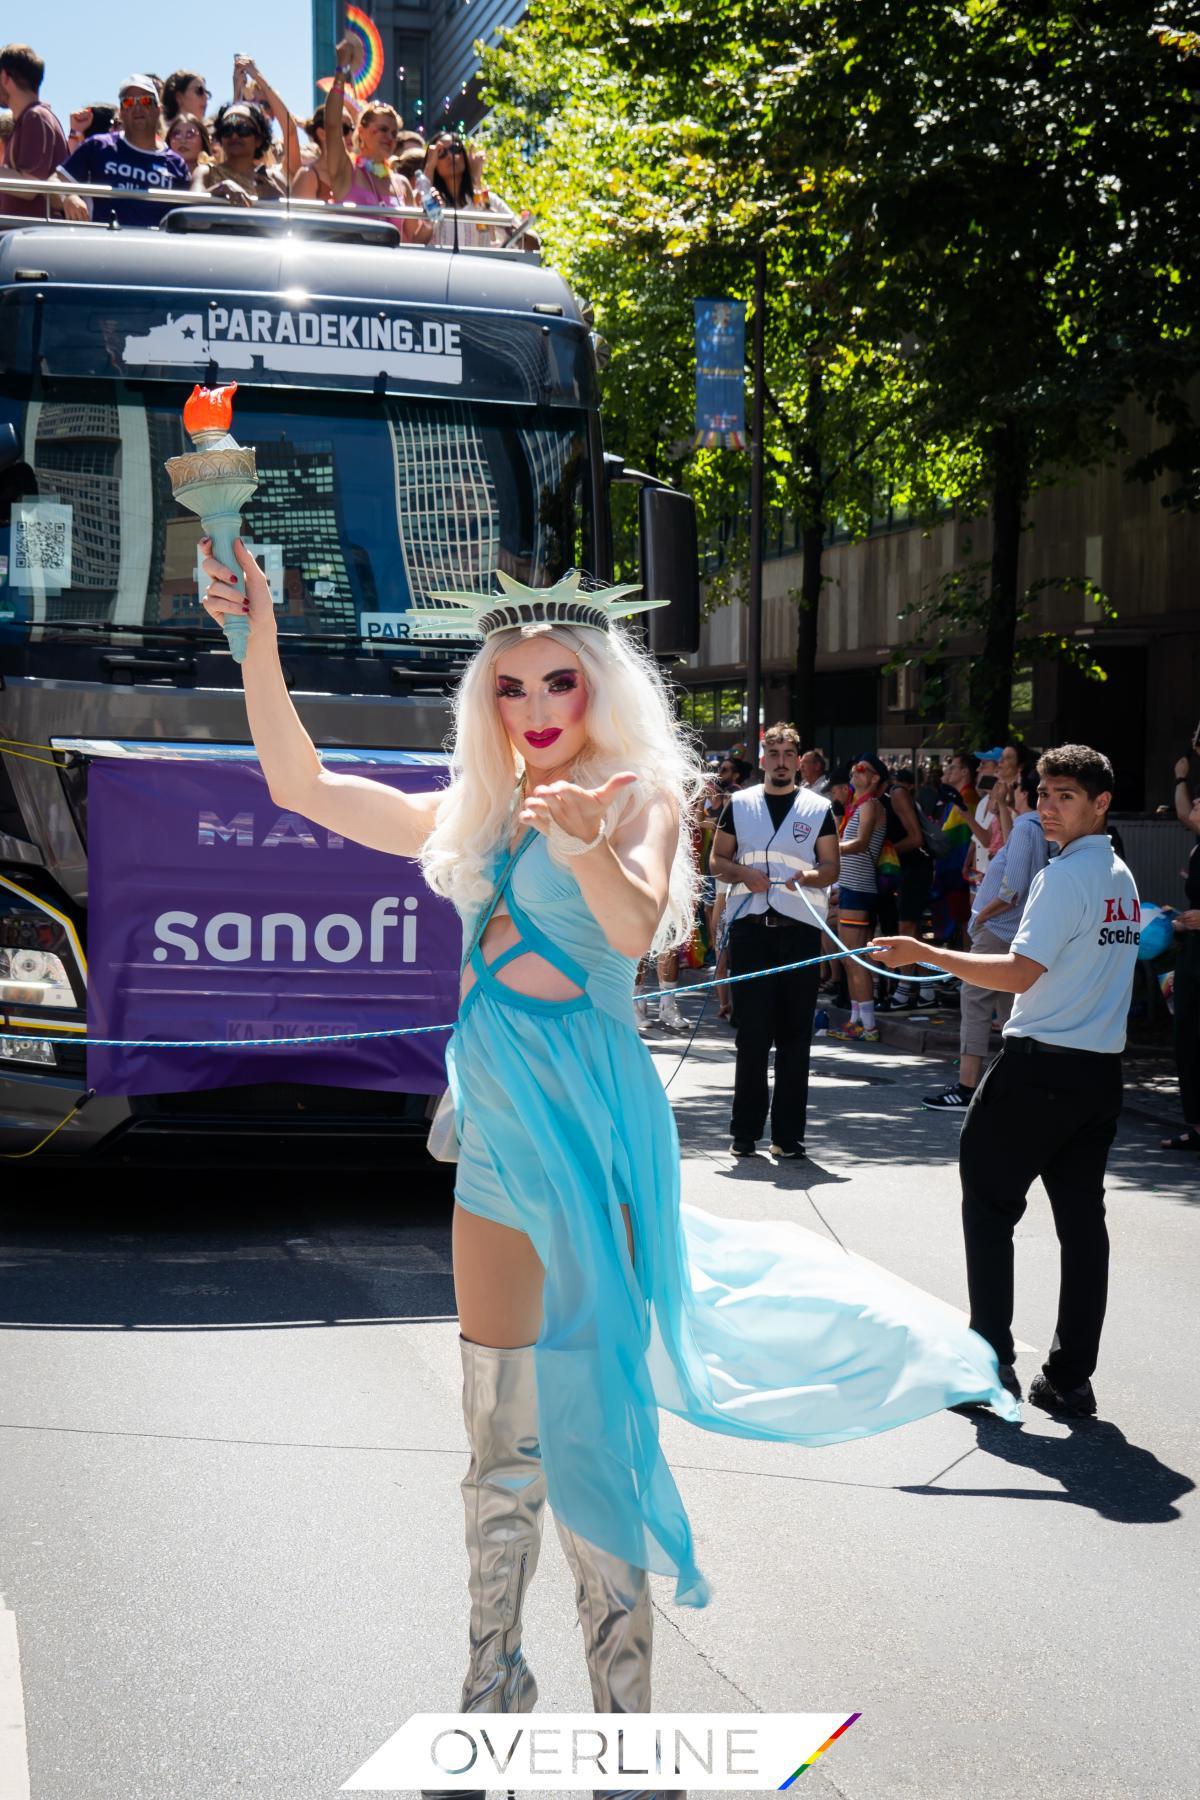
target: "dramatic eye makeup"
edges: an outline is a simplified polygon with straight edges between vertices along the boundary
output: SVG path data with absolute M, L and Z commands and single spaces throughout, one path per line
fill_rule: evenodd
M 579 671 L 566 669 L 549 672 L 543 679 L 551 695 L 565 695 L 576 691 L 580 684 Z M 525 696 L 524 684 L 517 678 L 498 674 L 496 693 L 498 698 L 519 699 Z

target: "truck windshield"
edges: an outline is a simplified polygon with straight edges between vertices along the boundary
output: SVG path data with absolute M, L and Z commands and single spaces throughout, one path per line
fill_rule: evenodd
M 244 537 L 268 572 L 280 630 L 314 639 L 348 637 L 388 647 L 404 645 L 406 611 L 441 589 L 488 589 L 497 570 L 535 586 L 550 585 L 572 566 L 592 567 L 586 419 L 583 411 L 398 397 L 243 389 L 236 396 L 234 436 L 257 453 L 258 488 L 242 509 Z M 0 394 L 0 430 L 18 457 L 0 474 L 0 637 L 27 637 L 33 629 L 83 622 L 165 629 L 208 625 L 196 589 L 199 521 L 174 500 L 164 462 L 192 448 L 181 423 L 182 393 L 124 383 L 42 380 L 23 397 Z

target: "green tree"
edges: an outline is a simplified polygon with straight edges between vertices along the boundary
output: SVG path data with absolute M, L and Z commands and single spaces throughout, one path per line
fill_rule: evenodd
M 735 452 L 691 448 L 694 383 L 692 299 L 708 295 L 750 299 L 755 248 L 761 239 L 767 253 L 766 511 L 800 516 L 803 533 L 803 580 L 799 593 L 794 715 L 804 737 L 814 730 L 813 683 L 825 542 L 832 519 L 864 532 L 879 485 L 901 473 L 915 494 L 938 461 L 926 443 L 917 458 L 911 425 L 920 400 L 911 364 L 895 345 L 863 340 L 857 308 L 846 298 L 853 260 L 844 235 L 831 227 L 823 195 L 838 173 L 792 154 L 798 95 L 776 78 L 790 45 L 792 7 L 730 0 L 698 14 L 683 0 L 633 14 L 614 0 L 535 0 L 524 21 L 484 56 L 498 179 L 533 206 L 551 258 L 589 299 L 612 356 L 604 386 L 608 435 L 632 463 L 681 480 L 697 498 L 703 539 L 722 554 L 709 582 L 710 605 L 742 592 L 749 551 L 746 530 L 747 459 Z
M 965 508 L 990 506 L 994 538 L 986 585 L 970 581 L 934 592 L 925 623 L 944 635 L 954 625 L 979 632 L 983 651 L 970 665 L 971 714 L 986 740 L 1002 740 L 1009 726 L 1014 650 L 1032 599 L 1018 588 L 1018 557 L 1030 492 L 1073 471 L 1093 466 L 1124 448 L 1115 417 L 1127 396 L 1139 395 L 1171 429 L 1170 445 L 1133 472 L 1195 468 L 1196 430 L 1184 397 L 1187 381 L 1200 369 L 1194 205 L 1200 179 L 1196 124 L 1197 42 L 1181 30 L 1183 7 L 1104 0 L 1033 7 L 1010 0 L 966 0 L 954 7 L 890 0 L 818 0 L 824 39 L 803 73 L 808 136 L 845 171 L 830 195 L 831 222 L 853 244 L 864 335 L 880 343 L 906 342 L 936 430 L 972 451 L 957 466 L 977 470 L 977 481 L 958 495 Z M 812 40 L 800 22 L 796 50 Z M 1041 649 L 1064 647 L 1043 634 Z

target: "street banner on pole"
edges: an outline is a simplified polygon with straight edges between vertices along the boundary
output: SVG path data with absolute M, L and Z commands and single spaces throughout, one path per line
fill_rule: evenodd
M 745 309 L 744 302 L 719 299 L 694 300 L 696 353 L 696 429 L 693 447 L 720 447 L 743 450 L 746 446 L 744 399 Z
M 303 1039 L 320 1035 L 451 1023 L 456 1015 L 461 929 L 452 907 L 429 891 L 414 860 L 368 849 L 273 804 L 257 761 L 96 760 L 89 768 L 89 1036 L 140 1041 L 135 1050 L 88 1048 L 88 1085 L 105 1095 L 194 1091 L 268 1080 L 428 1094 L 443 1089 L 446 1033 L 305 1046 Z M 444 780 L 443 769 L 401 764 L 371 768 L 371 778 L 402 789 L 426 790 Z M 155 1040 L 234 1040 L 231 1048 L 156 1049 Z M 260 1048 L 241 1048 L 244 1040 L 273 1040 Z

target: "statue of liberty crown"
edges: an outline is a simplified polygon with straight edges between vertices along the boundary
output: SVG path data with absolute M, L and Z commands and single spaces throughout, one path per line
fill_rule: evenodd
M 496 574 L 502 593 L 434 592 L 431 598 L 449 603 L 446 607 L 412 607 L 406 615 L 410 639 L 458 639 L 475 635 L 482 640 L 497 631 L 534 624 L 570 624 L 609 631 L 614 619 L 669 604 L 666 600 L 626 598 L 640 592 L 640 584 L 625 584 L 589 591 L 582 589 L 583 573 L 572 569 L 550 588 L 530 588 L 501 571 Z

